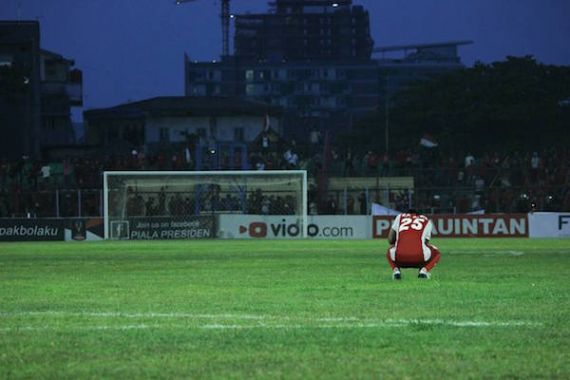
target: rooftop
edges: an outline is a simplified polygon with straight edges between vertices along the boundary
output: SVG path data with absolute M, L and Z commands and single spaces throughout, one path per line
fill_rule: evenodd
M 278 116 L 282 114 L 281 108 L 271 106 L 265 103 L 252 101 L 243 100 L 238 98 L 218 96 L 206 97 L 180 96 L 168 96 L 164 97 L 159 97 L 128 103 L 121 104 L 113 107 L 88 110 L 84 112 L 86 118 L 133 118 L 151 116 L 185 116 L 189 117 L 210 116 L 242 116 L 246 115 L 253 116 L 263 116 L 267 114 L 274 116 Z

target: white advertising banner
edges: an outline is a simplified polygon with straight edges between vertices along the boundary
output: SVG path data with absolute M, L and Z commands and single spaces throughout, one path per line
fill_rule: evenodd
M 218 238 L 241 239 L 295 239 L 302 238 L 301 224 L 298 217 L 294 216 L 264 215 L 219 215 Z M 367 216 L 308 216 L 308 237 L 316 239 L 371 239 L 371 218 Z
M 529 222 L 529 236 L 532 238 L 537 238 L 550 237 L 554 238 L 565 237 L 570 237 L 570 213 L 535 212 L 528 214 Z

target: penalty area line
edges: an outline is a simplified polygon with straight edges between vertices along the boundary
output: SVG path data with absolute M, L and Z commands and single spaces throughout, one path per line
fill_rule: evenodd
M 188 329 L 211 330 L 281 329 L 349 329 L 400 328 L 425 325 L 433 326 L 471 328 L 500 327 L 542 326 L 544 324 L 525 321 L 463 321 L 427 320 L 416 319 L 406 320 L 393 320 L 361 322 L 353 322 L 317 324 L 272 324 L 262 323 L 250 325 L 230 324 L 215 324 L 195 325 L 189 324 L 185 325 L 177 324 L 136 324 L 114 325 L 70 326 L 45 326 L 19 326 L 0 328 L 0 332 L 41 331 L 79 331 L 102 330 L 119 330 L 121 331 L 132 330 L 165 329 Z
M 0 317 L 40 316 L 82 317 L 119 318 L 172 318 L 195 319 L 234 319 L 257 320 L 267 319 L 267 316 L 254 315 L 232 314 L 203 314 L 181 313 L 138 312 L 77 312 L 55 311 L 29 311 L 27 312 L 0 312 Z
M 77 317 L 90 318 L 161 319 L 201 320 L 199 319 L 213 320 L 214 323 L 203 325 L 195 323 L 186 325 L 186 327 L 192 326 L 196 327 L 205 326 L 244 326 L 239 324 L 225 324 L 216 322 L 230 319 L 246 321 L 256 321 L 254 327 L 288 326 L 311 327 L 371 327 L 421 325 L 436 325 L 462 327 L 525 326 L 542 326 L 543 323 L 517 320 L 503 321 L 454 320 L 438 319 L 377 319 L 361 318 L 354 316 L 324 317 L 283 316 L 273 315 L 227 314 L 228 313 L 216 314 L 171 313 L 149 312 L 104 312 L 100 311 L 94 312 L 40 311 L 26 311 L 22 312 L 0 312 L 0 318 L 41 317 Z M 136 325 L 128 324 L 123 326 L 148 326 L 144 324 Z M 263 322 L 274 322 L 268 324 Z M 152 326 L 157 324 L 149 324 Z

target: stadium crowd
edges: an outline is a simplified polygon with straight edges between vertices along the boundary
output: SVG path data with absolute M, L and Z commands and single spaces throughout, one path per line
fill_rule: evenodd
M 396 151 L 392 154 L 379 154 L 371 150 L 356 153 L 349 150 L 342 152 L 337 147 L 312 149 L 297 146 L 293 143 L 280 150 L 251 152 L 248 160 L 252 169 L 263 170 L 304 169 L 314 178 L 325 169 L 327 177 L 342 176 L 346 177 L 361 176 L 383 177 L 410 176 L 414 178 L 413 195 L 407 189 L 393 190 L 390 196 L 391 207 L 404 210 L 412 201 L 417 209 L 435 212 L 467 212 L 477 210 L 488 212 L 524 212 L 532 210 L 557 211 L 570 211 L 570 149 L 549 149 L 532 152 L 449 152 L 421 147 Z M 101 158 L 75 158 L 58 162 L 37 161 L 26 158 L 16 161 L 0 160 L 0 217 L 21 216 L 53 216 L 56 208 L 59 216 L 77 216 L 77 203 L 81 203 L 81 216 L 100 216 L 102 172 L 108 170 L 192 170 L 194 164 L 184 159 L 184 154 L 148 155 L 134 151 L 126 155 Z M 342 193 L 321 194 L 319 213 L 367 213 L 366 207 L 354 207 L 355 203 L 363 204 L 363 200 L 348 199 L 347 210 L 341 210 L 337 205 L 342 204 Z M 242 167 L 239 161 L 219 160 L 219 169 L 228 170 Z M 371 194 L 366 203 L 378 201 Z M 231 197 L 224 207 L 232 209 Z M 275 203 L 288 202 L 267 197 Z

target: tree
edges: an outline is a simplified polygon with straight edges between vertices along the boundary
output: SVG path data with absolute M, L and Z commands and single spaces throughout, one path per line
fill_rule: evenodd
M 563 100 L 570 98 L 570 67 L 553 66 L 540 64 L 531 56 L 521 57 L 509 57 L 504 61 L 488 64 L 476 63 L 474 67 L 448 73 L 427 81 L 419 82 L 398 94 L 393 102 L 394 108 L 390 110 L 390 143 L 394 148 L 415 145 L 425 132 L 436 136 L 441 146 L 456 147 L 472 150 L 495 148 L 538 149 L 537 144 L 548 146 L 570 143 L 569 119 L 570 107 L 563 106 Z M 356 138 L 372 146 L 381 146 L 383 142 L 383 132 L 385 125 L 385 109 L 379 109 L 356 126 Z

